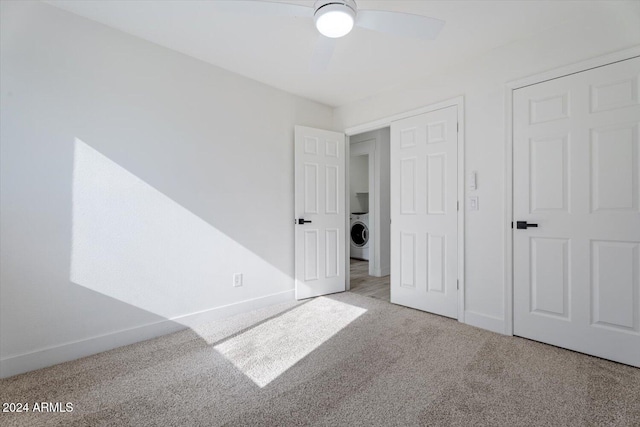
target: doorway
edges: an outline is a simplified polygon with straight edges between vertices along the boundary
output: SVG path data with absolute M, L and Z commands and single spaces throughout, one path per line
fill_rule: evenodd
M 350 291 L 389 301 L 390 297 L 390 283 L 389 279 L 390 267 L 390 221 L 389 200 L 390 196 L 389 175 L 390 165 L 389 161 L 390 129 L 387 127 L 354 135 L 349 138 L 349 180 L 348 198 L 349 204 L 348 247 L 351 283 Z

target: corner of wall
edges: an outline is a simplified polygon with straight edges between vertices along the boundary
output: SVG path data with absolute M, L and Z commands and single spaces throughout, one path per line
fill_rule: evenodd
M 116 348 L 148 340 L 165 335 L 246 312 L 294 300 L 294 290 L 289 290 L 228 305 L 176 317 L 111 333 L 41 349 L 27 353 L 0 359 L 0 379 L 55 365 L 61 363 L 78 359 Z

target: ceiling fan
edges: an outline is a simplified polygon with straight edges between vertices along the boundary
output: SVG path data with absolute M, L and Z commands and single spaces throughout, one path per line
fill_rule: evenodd
M 429 40 L 435 39 L 444 25 L 444 21 L 434 18 L 418 15 L 398 12 L 375 10 L 358 10 L 355 0 L 316 0 L 313 7 L 295 4 L 257 0 L 230 0 L 216 2 L 224 11 L 241 14 L 248 14 L 262 16 L 284 16 L 313 19 L 316 27 L 320 33 L 312 58 L 310 67 L 313 72 L 321 72 L 326 69 L 333 54 L 336 39 L 347 35 L 355 26 L 392 35 Z

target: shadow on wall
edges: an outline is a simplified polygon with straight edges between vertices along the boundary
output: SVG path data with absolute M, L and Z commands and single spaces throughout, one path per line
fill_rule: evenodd
M 0 375 L 45 366 L 56 360 L 90 354 L 96 341 L 118 343 L 134 341 L 134 330 L 167 320 L 184 322 L 180 316 L 229 313 L 292 298 L 294 285 L 293 170 L 293 124 L 330 127 L 332 109 L 285 93 L 40 2 L 0 2 L 2 11 L 1 64 L 2 139 L 0 161 L 1 224 Z M 232 287 L 233 273 L 244 273 L 243 287 Z M 119 340 L 121 331 L 133 339 Z
M 251 299 L 250 289 L 231 287 L 231 275 L 222 266 L 231 268 L 241 260 L 243 264 L 252 266 L 251 276 L 275 278 L 283 284 L 291 281 L 289 276 L 177 203 L 77 138 L 74 147 L 72 210 L 72 233 L 70 281 L 74 283 L 165 318 L 173 320 L 177 316 L 209 309 L 234 301 Z
M 261 388 L 267 385 L 364 313 L 366 309 L 322 297 L 307 302 L 224 340 L 224 330 L 211 323 L 200 323 L 191 316 L 181 319 L 180 314 L 209 309 L 220 292 L 227 292 L 214 284 L 221 283 L 228 287 L 228 277 L 220 277 L 219 266 L 231 264 L 240 256 L 255 267 L 254 275 L 280 275 L 286 280 L 286 275 L 232 239 L 77 138 L 74 145 L 73 189 L 72 194 L 72 233 L 70 282 L 126 304 L 123 314 L 139 309 L 136 314 L 158 324 L 170 320 L 169 330 L 189 328 Z

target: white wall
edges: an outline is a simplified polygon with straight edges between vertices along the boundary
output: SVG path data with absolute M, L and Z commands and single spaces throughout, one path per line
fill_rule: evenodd
M 351 136 L 349 144 L 355 144 L 372 142 L 374 146 L 374 185 L 375 197 L 371 198 L 374 202 L 369 211 L 373 213 L 371 227 L 371 237 L 374 241 L 372 254 L 370 260 L 370 274 L 380 277 L 390 274 L 390 127 Z M 352 204 L 351 212 L 355 211 Z
M 354 156 L 353 153 L 350 157 L 349 173 L 350 177 L 350 207 L 351 212 L 369 212 L 369 198 L 368 194 L 369 190 L 369 170 L 368 165 L 369 161 L 367 155 L 360 155 Z
M 463 95 L 465 100 L 465 170 L 478 172 L 479 212 L 466 212 L 465 259 L 466 263 L 465 318 L 468 323 L 498 331 L 504 331 L 505 306 L 504 302 L 505 212 L 505 86 L 507 82 L 614 51 L 624 49 L 640 43 L 640 18 L 637 13 L 629 13 L 626 9 L 600 16 L 597 22 L 577 19 L 560 28 L 548 29 L 534 37 L 504 46 L 465 64 L 419 81 L 400 85 L 384 93 L 336 109 L 336 127 L 344 129 Z
M 179 328 L 194 312 L 217 313 L 292 298 L 294 265 L 293 206 L 293 128 L 295 124 L 331 129 L 332 110 L 52 7 L 34 2 L 1 2 L 1 225 L 0 373 L 4 376 L 89 354 Z M 232 274 L 244 273 L 244 287 L 232 288 Z

